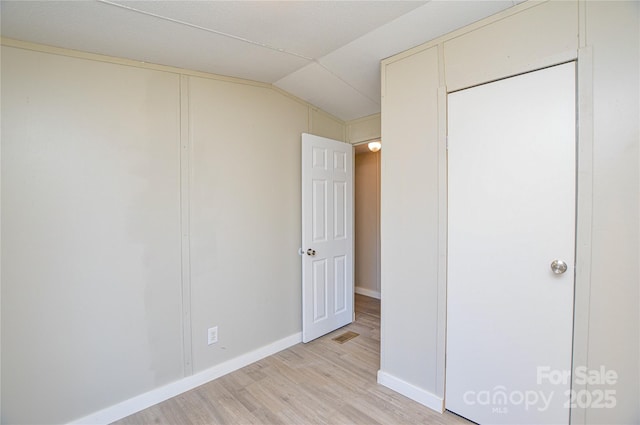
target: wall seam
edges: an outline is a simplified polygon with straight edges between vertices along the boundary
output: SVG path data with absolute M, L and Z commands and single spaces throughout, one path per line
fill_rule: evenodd
M 437 93 L 438 111 L 438 144 L 437 148 L 438 156 L 438 231 L 437 288 L 437 324 L 436 339 L 435 343 L 436 349 L 435 381 L 436 395 L 444 399 L 446 383 L 446 320 L 447 300 L 446 296 L 447 290 L 447 268 L 448 218 L 447 199 L 448 195 L 447 174 L 447 90 L 444 84 L 444 66 L 441 65 L 440 86 Z M 443 49 L 439 47 L 440 61 L 443 62 Z
M 190 166 L 191 142 L 189 103 L 189 76 L 181 75 L 180 80 L 180 198 L 181 254 L 181 283 L 182 305 L 183 359 L 184 376 L 193 375 L 192 346 L 191 311 L 191 280 L 190 247 Z

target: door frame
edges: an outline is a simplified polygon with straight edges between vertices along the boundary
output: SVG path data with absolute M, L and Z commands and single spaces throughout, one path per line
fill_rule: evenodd
M 572 347 L 572 367 L 587 366 L 591 269 L 591 263 L 593 176 L 593 57 L 591 47 L 580 47 L 571 61 L 576 61 L 577 126 L 576 177 L 576 226 L 574 304 L 574 323 Z M 438 89 L 438 206 L 438 295 L 436 379 L 436 394 L 443 399 L 442 409 L 445 410 L 446 360 L 447 255 L 448 206 L 447 155 L 447 89 L 444 83 Z M 584 423 L 587 410 L 583 407 L 571 407 L 569 424 Z M 586 383 L 577 382 L 573 373 L 571 387 L 574 391 L 586 390 Z M 527 71 L 529 72 L 568 62 L 566 60 Z
M 381 291 L 381 210 L 381 159 L 382 151 L 380 150 L 377 159 L 377 173 L 376 177 L 378 210 L 377 224 L 377 232 L 376 249 L 377 247 L 376 260 L 377 264 L 376 271 L 376 280 L 377 286 L 380 290 L 378 299 L 381 300 L 382 296 Z M 353 198 L 354 212 L 354 217 L 353 221 L 354 225 L 354 233 L 356 224 L 355 211 L 355 205 L 356 187 L 355 180 L 356 166 L 355 162 L 356 158 L 356 148 L 360 146 L 368 145 L 369 142 L 376 141 L 381 141 L 381 137 L 376 137 L 352 143 L 353 149 L 353 161 L 354 183 Z M 354 292 L 356 287 L 355 284 L 355 233 L 354 234 Z M 375 298 L 373 295 L 361 294 Z M 355 308 L 354 310 L 354 321 L 355 319 Z

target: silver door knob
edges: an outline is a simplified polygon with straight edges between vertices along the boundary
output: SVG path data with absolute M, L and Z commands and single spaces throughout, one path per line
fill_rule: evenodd
M 315 256 L 316 252 L 316 251 L 312 249 L 308 249 L 306 252 L 307 255 L 310 256 Z
M 553 260 L 550 266 L 554 274 L 562 274 L 566 272 L 567 270 L 567 265 L 564 261 L 560 260 Z

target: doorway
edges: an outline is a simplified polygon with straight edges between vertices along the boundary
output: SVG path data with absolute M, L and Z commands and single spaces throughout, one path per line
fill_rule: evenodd
M 308 342 L 337 329 L 355 320 L 360 312 L 376 316 L 379 328 L 380 310 L 380 152 L 368 150 L 368 144 L 356 146 L 322 137 L 304 133 L 302 139 L 302 247 L 298 252 L 302 256 L 303 342 Z
M 380 277 L 380 173 L 381 151 L 374 152 L 370 151 L 367 142 L 355 144 L 354 149 L 354 276 L 355 322 L 361 326 L 371 329 L 372 334 L 379 344 L 380 336 L 381 304 Z M 379 353 L 379 345 L 376 351 Z
M 354 262 L 354 281 L 355 293 L 378 300 L 381 298 L 380 285 L 380 167 L 381 151 L 373 152 L 369 150 L 366 142 L 354 146 L 354 217 L 355 239 Z

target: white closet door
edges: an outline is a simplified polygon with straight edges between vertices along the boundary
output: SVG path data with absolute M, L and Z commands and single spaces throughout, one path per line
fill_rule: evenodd
M 574 275 L 576 151 L 576 118 L 575 63 L 569 63 L 449 94 L 448 100 L 448 167 L 449 197 L 446 389 L 446 408 L 481 424 L 568 424 L 572 337 Z M 566 271 L 560 274 L 556 265 L 555 260 L 566 264 Z M 565 374 L 566 379 L 555 379 L 558 373 Z

